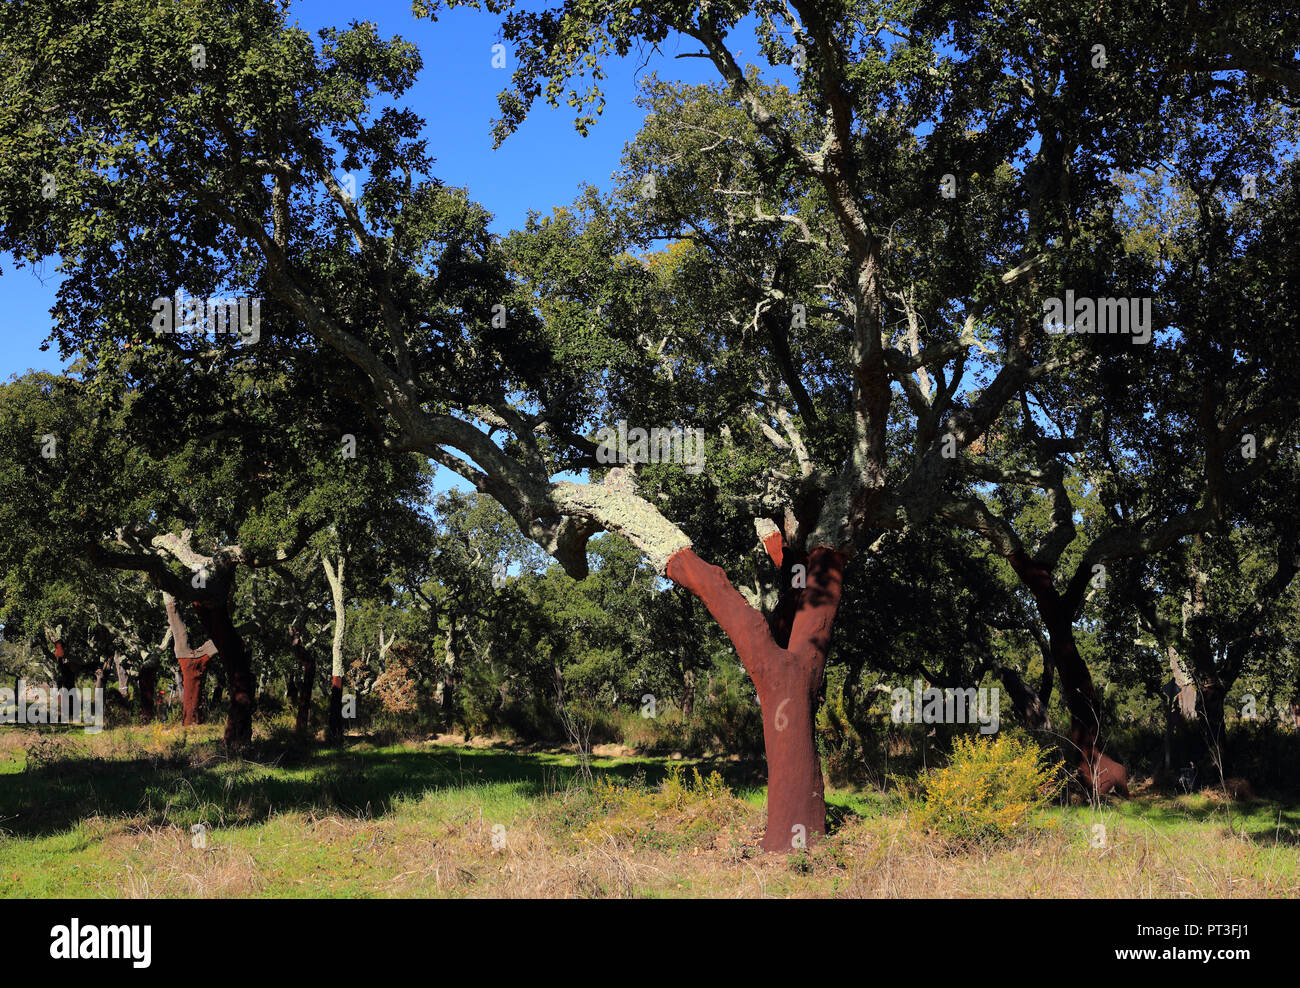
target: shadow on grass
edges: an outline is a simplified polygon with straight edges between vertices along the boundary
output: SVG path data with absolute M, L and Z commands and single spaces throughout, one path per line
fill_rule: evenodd
M 1268 799 L 1238 800 L 1229 807 L 1221 803 L 1206 802 L 1199 805 L 1190 805 L 1185 801 L 1157 801 L 1144 797 L 1125 804 L 1124 814 L 1127 818 L 1151 823 L 1156 826 L 1169 826 L 1184 823 L 1202 823 L 1216 822 L 1228 825 L 1237 833 L 1255 843 L 1264 846 L 1287 845 L 1300 847 L 1300 805 Z
M 61 833 L 90 817 L 134 816 L 151 825 L 188 825 L 201 821 L 228 827 L 259 823 L 280 812 L 303 811 L 372 817 L 387 816 L 402 799 L 417 799 L 429 792 L 505 785 L 522 798 L 534 799 L 570 789 L 580 775 L 576 756 L 559 753 L 519 752 L 499 748 L 375 747 L 363 741 L 335 750 L 262 742 L 244 759 L 225 758 L 217 745 L 203 745 L 169 755 L 114 758 L 83 755 L 47 760 L 5 777 L 0 785 L 0 834 L 31 837 Z M 648 757 L 591 760 L 592 776 L 658 785 L 675 763 L 706 773 L 717 770 L 732 789 L 763 782 L 763 766 L 726 761 L 686 760 L 680 763 Z

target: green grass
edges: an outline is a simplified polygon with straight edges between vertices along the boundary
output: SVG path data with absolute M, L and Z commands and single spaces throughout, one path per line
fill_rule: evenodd
M 757 854 L 765 792 L 754 780 L 762 766 L 651 757 L 592 758 L 591 775 L 619 783 L 614 788 L 584 785 L 573 753 L 415 743 L 380 745 L 352 739 L 342 751 L 295 745 L 281 732 L 260 740 L 246 761 L 222 756 L 216 727 L 164 728 L 118 728 L 98 736 L 5 730 L 0 738 L 0 896 L 317 896 L 637 895 L 646 896 L 783 895 L 1113 894 L 1160 895 L 1300 894 L 1300 805 L 1263 800 L 1227 805 L 1213 794 L 1137 799 L 1100 808 L 1060 806 L 1046 811 L 1051 833 L 1035 843 L 953 857 L 912 832 L 896 798 L 874 792 L 827 790 L 830 837 L 806 854 L 787 859 Z M 700 795 L 668 809 L 654 794 L 674 766 L 719 772 L 727 786 L 718 798 Z M 206 847 L 192 846 L 190 827 L 206 826 Z M 1106 828 L 1105 847 L 1092 843 L 1098 824 Z M 497 831 L 508 836 L 508 848 L 493 846 Z

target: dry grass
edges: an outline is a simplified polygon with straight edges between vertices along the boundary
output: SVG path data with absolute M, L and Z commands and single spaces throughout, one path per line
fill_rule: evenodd
M 1016 845 L 954 853 L 914 829 L 904 816 L 854 822 L 805 853 L 788 857 L 760 852 L 762 811 L 733 802 L 734 816 L 723 829 L 681 847 L 668 848 L 625 826 L 607 829 L 583 827 L 579 837 L 557 828 L 557 817 L 567 818 L 563 802 L 586 798 L 575 793 L 495 832 L 495 822 L 470 808 L 434 819 L 404 814 L 377 820 L 286 814 L 264 827 L 211 831 L 206 849 L 195 849 L 183 828 L 118 826 L 101 835 L 101 850 L 114 877 L 95 890 L 95 894 L 130 897 L 370 896 L 379 897 L 883 897 L 1300 897 L 1300 852 L 1284 844 L 1269 848 L 1211 825 L 1169 835 L 1147 825 L 1111 821 L 1107 847 L 1093 847 L 1083 835 L 1063 825 Z M 656 821 L 662 834 L 674 831 L 671 818 Z
M 325 785 L 347 792 L 377 782 L 387 760 L 406 758 L 395 771 L 404 779 L 429 757 L 419 744 L 292 768 L 213 761 L 209 752 L 172 734 L 94 739 L 92 759 L 47 763 L 49 792 L 63 799 L 87 783 L 102 791 L 67 828 L 0 836 L 0 895 L 133 897 L 889 897 L 1300 897 L 1300 832 L 1296 810 L 1272 805 L 1222 805 L 1222 795 L 1138 799 L 1120 808 L 1059 807 L 1042 814 L 1041 826 L 1017 840 L 954 850 L 899 807 L 880 804 L 872 816 L 854 817 L 808 851 L 786 856 L 761 853 L 763 810 L 720 782 L 671 774 L 658 787 L 607 778 L 588 787 L 561 781 L 540 788 L 510 781 L 537 757 L 463 749 L 464 775 L 394 796 L 373 811 L 364 799 L 344 807 L 315 801 Z M 159 796 L 166 812 L 145 812 L 132 796 L 112 809 L 101 788 L 129 763 L 145 779 L 155 776 L 154 759 L 180 780 Z M 298 804 L 249 809 L 249 793 L 296 774 Z M 197 820 L 207 821 L 206 847 L 194 847 L 189 827 Z M 508 774 L 492 779 L 482 771 L 504 764 Z

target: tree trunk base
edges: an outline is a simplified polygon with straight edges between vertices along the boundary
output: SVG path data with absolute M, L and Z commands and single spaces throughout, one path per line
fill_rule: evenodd
M 332 676 L 329 702 L 326 740 L 332 744 L 341 744 L 344 736 L 342 708 L 342 693 L 343 681 L 341 676 Z

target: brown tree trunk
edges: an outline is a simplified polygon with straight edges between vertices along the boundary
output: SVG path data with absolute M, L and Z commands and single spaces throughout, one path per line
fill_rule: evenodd
M 178 664 L 178 689 L 182 698 L 182 726 L 196 725 L 203 722 L 204 678 L 215 647 L 212 641 L 205 642 L 203 647 L 196 651 L 191 649 L 188 630 L 173 596 L 164 593 L 164 603 L 168 618 L 175 654 Z
M 315 657 L 300 642 L 295 640 L 293 649 L 300 667 L 301 683 L 298 689 L 295 731 L 299 736 L 305 736 L 308 732 L 310 724 L 310 709 L 316 671 Z
M 67 652 L 62 640 L 56 640 L 53 644 L 53 652 L 55 659 L 55 684 L 58 689 L 74 689 L 79 671 L 78 667 Z
M 230 696 L 224 740 L 228 748 L 237 749 L 250 743 L 252 738 L 252 717 L 254 706 L 254 685 L 250 656 L 231 619 L 228 600 L 223 598 L 215 601 L 206 601 L 196 605 L 205 630 L 215 645 L 225 669 Z
M 1203 753 L 1204 762 L 1202 768 L 1207 772 L 1211 770 L 1226 778 L 1229 774 L 1226 741 L 1226 719 L 1225 714 L 1226 690 L 1218 677 L 1198 684 L 1198 719 L 1196 724 L 1198 741 Z
M 1021 721 L 1029 731 L 1040 732 L 1050 730 L 1051 726 L 1047 708 L 1038 694 L 1015 670 L 1002 665 L 998 670 L 1000 678 Z
M 807 558 L 806 588 L 795 593 L 788 578 L 789 552 L 784 562 L 782 604 L 793 597 L 791 605 L 780 607 L 770 623 L 736 591 L 721 568 L 704 563 L 690 548 L 677 551 L 668 561 L 667 576 L 696 595 L 726 632 L 755 685 L 762 709 L 768 776 L 767 830 L 763 842 L 764 850 L 787 852 L 809 846 L 825 833 L 826 822 L 823 781 L 814 732 L 832 626 L 840 599 L 844 556 L 830 547 L 818 546 Z M 788 648 L 777 641 L 788 636 Z
M 154 720 L 156 714 L 157 666 L 150 665 L 142 668 L 138 676 L 137 685 L 139 709 L 142 720 L 149 722 Z
M 1063 699 L 1071 716 L 1071 741 L 1081 782 L 1090 791 L 1103 794 L 1113 791 L 1129 797 L 1126 769 L 1104 752 L 1100 744 L 1100 705 L 1090 673 L 1077 648 L 1073 632 L 1072 616 L 1068 613 L 1047 569 L 1023 554 L 1013 554 L 1008 560 L 1021 580 L 1033 595 L 1048 634 L 1052 661 L 1059 676 Z
M 204 679 L 210 657 L 204 653 L 178 658 L 182 679 L 182 707 L 183 713 L 182 726 L 199 725 L 203 720 Z
M 327 728 L 327 741 L 332 744 L 341 744 L 344 736 L 342 708 L 343 676 L 332 676 L 328 709 Z

